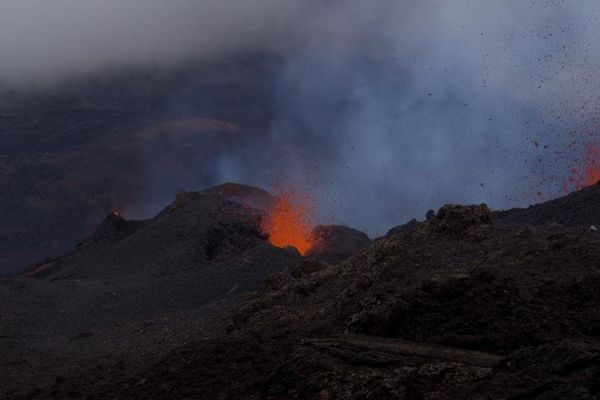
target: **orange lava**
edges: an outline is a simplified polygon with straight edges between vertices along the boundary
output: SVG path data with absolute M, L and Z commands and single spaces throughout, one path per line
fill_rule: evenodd
M 261 223 L 261 228 L 265 233 L 269 234 L 269 240 L 272 245 L 282 248 L 292 246 L 297 249 L 300 254 L 305 255 L 313 246 L 312 234 L 313 220 L 313 211 L 310 200 L 303 196 L 293 191 L 280 194 L 275 203 L 268 211 L 266 216 Z
M 571 169 L 571 174 L 567 180 L 578 190 L 596 184 L 600 179 L 600 147 L 596 144 L 592 143 L 587 146 L 585 158 L 580 163 L 581 167 L 580 169 L 574 168 Z M 564 191 L 567 192 L 567 185 L 565 185 Z
M 596 184 L 600 179 L 600 164 L 599 160 L 600 154 L 600 149 L 597 145 L 593 144 L 588 147 L 584 180 L 585 178 L 584 186 L 590 186 Z

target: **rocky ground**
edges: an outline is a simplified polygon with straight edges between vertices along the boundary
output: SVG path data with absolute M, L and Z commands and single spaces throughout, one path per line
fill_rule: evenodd
M 113 214 L 74 253 L 50 265 L 43 265 L 29 275 L 1 281 L 0 302 L 2 309 L 0 371 L 6 398 L 186 399 L 596 399 L 600 392 L 600 233 L 599 184 L 555 201 L 520 210 L 496 213 L 483 206 L 445 206 L 422 221 L 395 228 L 364 249 L 332 259 L 338 251 L 303 257 L 291 249 L 274 249 L 255 228 L 260 214 L 231 201 L 232 190 L 269 200 L 268 194 L 244 187 L 227 186 L 199 193 L 181 193 L 173 204 L 149 222 L 128 222 Z M 326 227 L 323 232 L 351 235 L 348 228 Z M 329 243 L 362 242 L 358 231 L 351 239 L 332 239 Z

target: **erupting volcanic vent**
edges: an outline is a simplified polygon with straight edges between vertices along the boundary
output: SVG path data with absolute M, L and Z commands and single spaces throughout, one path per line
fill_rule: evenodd
M 585 168 L 583 179 L 585 180 L 583 186 L 591 186 L 600 181 L 600 164 L 599 160 L 600 152 L 600 147 L 596 144 L 592 144 L 588 147 Z
M 585 157 L 579 163 L 581 168 L 572 168 L 568 181 L 577 190 L 596 184 L 600 179 L 600 146 L 596 143 L 591 143 L 587 145 Z M 565 193 L 567 190 L 565 185 L 565 187 Z
M 261 228 L 265 233 L 269 234 L 269 240 L 272 245 L 282 248 L 289 246 L 295 247 L 300 254 L 304 255 L 313 247 L 312 230 L 314 218 L 313 209 L 311 205 L 310 199 L 294 191 L 288 191 L 286 192 L 281 192 L 274 204 L 267 210 L 267 214 L 261 224 Z

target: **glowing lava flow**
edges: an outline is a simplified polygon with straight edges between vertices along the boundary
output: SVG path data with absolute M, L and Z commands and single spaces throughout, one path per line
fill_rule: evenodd
M 280 195 L 273 206 L 269 209 L 267 215 L 262 221 L 261 228 L 264 232 L 269 234 L 269 240 L 272 245 L 282 248 L 292 246 L 296 248 L 300 254 L 305 255 L 313 246 L 313 241 L 311 237 L 313 217 L 313 211 L 310 205 L 310 200 L 294 192 L 287 192 Z

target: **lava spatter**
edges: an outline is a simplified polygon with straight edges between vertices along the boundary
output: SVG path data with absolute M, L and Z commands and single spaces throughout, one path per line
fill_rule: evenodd
M 309 198 L 295 191 L 287 191 L 280 194 L 273 205 L 268 209 L 266 215 L 261 224 L 261 229 L 269 235 L 269 240 L 272 245 L 282 248 L 291 246 L 297 249 L 300 254 L 304 255 L 314 246 L 312 235 L 312 231 L 314 219 L 314 213 L 312 204 Z

